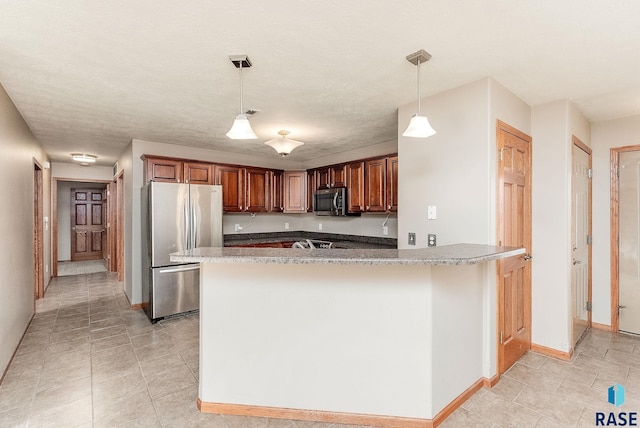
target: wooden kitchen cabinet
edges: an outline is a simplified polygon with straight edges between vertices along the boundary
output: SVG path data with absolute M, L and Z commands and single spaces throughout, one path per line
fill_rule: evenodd
M 347 190 L 348 206 L 348 212 L 353 213 L 365 212 L 365 162 L 360 161 L 358 162 L 353 162 L 346 165 Z
M 245 179 L 244 211 L 251 212 L 265 212 L 269 211 L 270 207 L 269 195 L 270 191 L 270 175 L 268 170 L 257 168 L 244 168 Z
M 214 183 L 213 176 L 213 164 L 209 163 L 185 161 L 183 168 L 183 172 L 184 182 L 190 184 L 206 184 L 210 185 Z
M 313 212 L 314 197 L 314 193 L 317 189 L 316 179 L 316 175 L 314 170 L 307 170 L 307 182 L 306 186 L 307 190 L 307 194 L 306 199 L 307 199 L 306 212 Z
M 179 183 L 183 182 L 183 162 L 178 159 L 144 155 L 140 158 L 143 160 L 144 177 L 146 182 L 152 181 L 163 182 L 172 182 Z
M 340 165 L 334 165 L 315 169 L 316 190 L 321 189 L 337 187 L 346 187 L 347 179 L 347 167 L 345 163 Z
M 283 175 L 284 171 L 278 170 L 269 170 L 270 178 L 270 193 L 269 197 L 270 203 L 270 212 L 283 212 L 284 208 L 284 190 Z
M 330 167 L 331 187 L 346 187 L 347 183 L 347 168 L 346 164 L 344 165 L 338 165 Z
M 307 171 L 304 170 L 300 171 L 284 171 L 284 213 L 303 213 L 307 212 L 308 201 L 307 194 Z
M 215 178 L 214 183 L 222 186 L 223 212 L 244 212 L 244 168 L 236 166 L 222 165 L 215 165 L 214 170 Z
M 387 211 L 390 212 L 398 212 L 398 155 L 387 157 L 387 162 L 386 169 L 387 167 L 386 178 L 386 189 Z
M 364 161 L 364 212 L 387 212 L 387 187 L 386 183 L 387 163 L 387 158 L 385 158 Z

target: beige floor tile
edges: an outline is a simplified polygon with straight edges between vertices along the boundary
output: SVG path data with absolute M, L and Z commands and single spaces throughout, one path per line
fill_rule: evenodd
M 108 336 L 104 338 L 91 341 L 91 352 L 99 352 L 111 348 L 120 346 L 130 344 L 130 338 L 128 334 L 124 333 L 112 336 Z
M 504 376 L 498 383 L 498 384 L 491 388 L 490 392 L 507 401 L 513 401 L 524 388 L 526 385 L 514 379 Z
M 4 427 L 21 428 L 27 427 L 30 415 L 31 409 L 30 403 L 24 406 L 6 411 L 0 411 L 0 427 Z
M 28 424 L 29 428 L 50 427 L 73 427 L 92 422 L 92 405 L 90 396 L 60 406 L 41 410 L 36 408 L 32 409 Z
M 440 426 L 442 428 L 491 428 L 495 425 L 490 421 L 484 420 L 478 415 L 463 408 L 459 408 L 450 415 Z
M 572 426 L 577 422 L 582 412 L 584 406 L 573 401 L 569 398 L 563 395 L 557 393 L 553 394 L 537 391 L 533 388 L 527 386 L 518 396 L 514 401 L 519 404 L 540 414 L 558 423 Z
M 68 380 L 62 379 L 46 388 L 39 388 L 33 402 L 33 408 L 35 412 L 46 411 L 87 397 L 91 397 L 91 376 Z
M 156 399 L 171 394 L 177 391 L 197 385 L 197 380 L 189 368 L 185 365 L 174 368 L 168 372 L 156 373 L 149 375 L 145 375 L 145 377 L 151 398 Z
M 504 428 L 516 428 L 535 427 L 539 419 L 541 418 L 541 414 L 517 403 L 518 399 L 514 402 L 504 400 L 496 395 L 489 392 L 479 398 L 471 411 L 482 419 L 490 421 Z

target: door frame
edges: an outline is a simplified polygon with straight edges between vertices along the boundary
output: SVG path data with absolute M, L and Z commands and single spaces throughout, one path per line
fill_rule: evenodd
M 640 151 L 640 145 L 629 146 L 615 147 L 610 149 L 610 192 L 611 196 L 610 203 L 610 228 L 611 232 L 610 241 L 610 271 L 611 331 L 615 332 L 619 332 L 619 315 L 618 311 L 619 299 L 619 155 L 624 152 Z
M 54 177 L 52 180 L 51 196 L 52 206 L 51 220 L 52 240 L 51 246 L 52 260 L 52 264 L 51 277 L 58 277 L 58 215 L 58 196 L 57 191 L 58 182 L 69 182 L 92 183 L 107 184 L 112 182 L 112 180 L 102 180 L 88 179 L 68 178 Z M 107 228 L 107 234 L 111 233 Z
M 43 180 L 44 168 L 34 157 L 33 162 L 34 179 L 33 208 L 33 245 L 34 267 L 34 309 L 35 307 L 35 301 L 44 297 L 44 250 L 43 246 L 44 234 L 43 226 L 44 220 L 44 216 L 43 212 L 44 208 Z
M 592 282 L 593 246 L 588 244 L 588 301 L 592 302 Z M 572 147 L 575 146 L 586 153 L 589 158 L 589 168 L 592 169 L 593 163 L 592 149 L 574 135 L 572 135 Z M 592 210 L 593 204 L 592 183 L 592 179 L 589 179 L 588 186 L 588 235 L 592 237 Z M 592 328 L 592 310 L 588 310 L 588 328 Z M 573 343 L 573 321 L 571 324 L 571 339 Z M 576 226 L 573 223 L 574 220 L 572 215 L 572 227 Z M 572 193 L 573 191 L 573 175 L 572 177 Z M 573 164 L 573 155 L 572 157 L 572 166 Z
M 499 167 L 500 160 L 498 159 L 500 152 L 498 149 L 499 139 L 499 135 L 501 131 L 515 136 L 529 143 L 529 157 L 528 161 L 529 181 L 529 189 L 526 196 L 526 203 L 530 211 L 529 226 L 525 240 L 528 240 L 529 244 L 526 255 L 530 255 L 532 248 L 532 180 L 533 176 L 532 165 L 533 154 L 532 137 L 510 125 L 498 119 L 496 122 L 496 138 L 495 145 L 497 154 L 496 179 L 496 245 L 502 245 L 501 236 L 501 230 L 505 220 L 502 215 L 501 203 L 503 203 L 502 192 L 501 186 L 503 185 L 502 172 Z M 496 371 L 498 379 L 506 370 L 501 370 L 504 363 L 504 354 L 501 341 L 501 328 L 504 315 L 501 309 L 502 305 L 500 300 L 501 292 L 500 287 L 502 279 L 502 264 L 506 259 L 501 259 L 496 264 Z M 527 318 L 529 333 L 529 350 L 532 346 L 532 282 L 531 278 L 532 268 L 530 263 L 527 268 L 529 275 L 529 289 L 526 298 L 528 302 L 528 306 L 525 316 Z

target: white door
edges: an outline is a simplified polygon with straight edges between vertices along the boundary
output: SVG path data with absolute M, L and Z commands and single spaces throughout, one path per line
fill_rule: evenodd
M 640 221 L 638 206 L 640 202 L 639 194 L 640 190 L 640 152 L 620 152 L 619 165 L 619 277 L 619 330 L 640 335 L 640 243 L 639 237 L 640 229 L 639 225 Z
M 572 155 L 572 273 L 572 292 L 573 346 L 578 342 L 588 327 L 590 320 L 588 307 L 590 282 L 590 249 L 587 236 L 590 235 L 590 180 L 589 176 L 590 162 L 590 154 L 574 143 Z

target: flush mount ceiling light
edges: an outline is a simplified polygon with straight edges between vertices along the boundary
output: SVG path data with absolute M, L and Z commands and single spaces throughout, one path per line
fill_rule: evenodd
M 240 113 L 237 115 L 231 128 L 226 134 L 229 139 L 256 139 L 257 137 L 253 131 L 247 116 L 243 112 L 243 77 L 242 72 L 243 68 L 250 68 L 252 65 L 247 55 L 233 55 L 229 57 L 232 63 L 239 69 L 240 77 Z
M 421 115 L 421 94 L 420 67 L 421 63 L 427 62 L 431 59 L 431 55 L 422 49 L 407 56 L 406 59 L 413 64 L 417 66 L 417 84 L 418 106 L 418 112 L 413 115 L 407 128 L 402 135 L 408 137 L 427 138 L 437 133 L 430 124 L 427 117 Z
M 285 137 L 289 134 L 289 131 L 281 130 L 277 132 L 282 138 L 276 138 L 265 142 L 265 144 L 270 146 L 276 150 L 278 154 L 279 154 L 283 157 L 287 156 L 291 151 L 300 146 L 304 144 L 303 142 L 292 140 Z
M 74 153 L 76 154 L 71 154 L 72 158 L 72 160 L 83 163 L 95 163 L 97 159 L 97 156 L 88 154 L 82 154 Z

